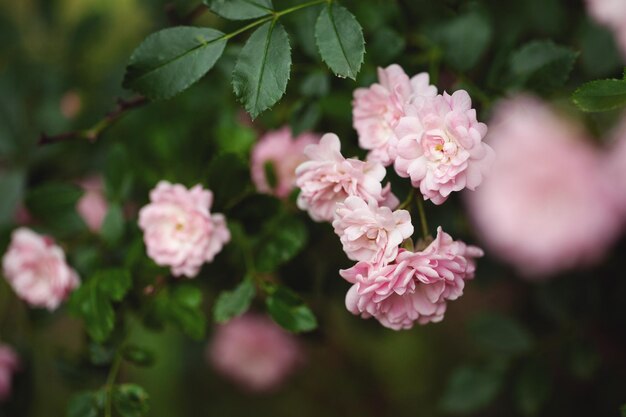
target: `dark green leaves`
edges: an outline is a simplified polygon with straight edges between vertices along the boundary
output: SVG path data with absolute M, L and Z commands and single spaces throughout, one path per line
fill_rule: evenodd
M 246 312 L 247 311 L 256 292 L 255 286 L 251 278 L 246 278 L 232 291 L 225 291 L 220 294 L 215 304 L 213 312 L 214 320 L 219 323 L 223 323 Z
M 273 6 L 271 0 L 204 0 L 204 3 L 209 7 L 211 11 L 224 18 L 232 20 L 243 20 L 261 17 L 267 15 L 273 11 Z
M 74 185 L 62 183 L 50 183 L 33 189 L 26 196 L 26 205 L 29 211 L 34 218 L 41 222 L 57 236 L 62 236 L 69 235 L 84 228 L 84 223 L 76 211 L 76 204 L 83 193 L 81 189 Z
M 121 417 L 144 417 L 149 410 L 148 395 L 142 387 L 134 384 L 124 384 L 113 387 L 113 405 Z
M 592 81 L 583 85 L 574 92 L 572 96 L 573 102 L 582 110 L 586 112 L 598 112 L 616 109 L 626 105 L 626 80 L 607 79 L 609 80 L 600 80 Z
M 323 9 L 318 18 L 315 27 L 315 35 L 318 48 L 322 59 L 337 76 L 355 79 L 363 61 L 365 49 L 362 28 L 354 16 L 346 9 L 333 2 Z
M 528 331 L 518 323 L 512 319 L 502 315 L 490 313 L 483 313 L 473 318 L 469 324 L 469 331 L 474 340 L 475 344 L 481 349 L 489 352 L 510 355 L 518 354 L 526 352 L 531 348 L 532 342 L 532 338 Z
M 285 287 L 279 286 L 269 288 L 269 294 L 266 300 L 266 306 L 273 320 L 282 327 L 292 332 L 296 333 L 305 332 L 313 330 L 317 327 L 317 321 L 313 313 L 297 294 Z
M 74 312 L 79 315 L 84 319 L 87 332 L 93 340 L 100 343 L 105 341 L 114 329 L 115 321 L 115 312 L 113 306 L 113 302 L 118 302 L 122 300 L 131 286 L 131 278 L 128 271 L 120 269 L 109 269 L 96 272 L 91 278 L 84 283 L 73 293 L 70 301 L 70 305 Z
M 202 307 L 202 294 L 199 289 L 189 284 L 178 284 L 173 290 L 165 289 L 161 290 L 154 301 L 153 309 L 150 319 L 157 320 L 161 323 L 166 320 L 174 323 L 185 333 L 189 336 L 195 339 L 201 339 L 204 335 L 206 327 L 206 320 Z
M 226 44 L 226 40 L 222 32 L 209 28 L 178 27 L 161 30 L 147 37 L 133 53 L 128 64 L 123 85 L 153 99 L 169 98 L 182 91 L 201 78 L 206 72 L 210 70 L 221 55 Z
M 283 26 L 275 21 L 271 21 L 264 24 L 252 34 L 244 46 L 239 56 L 233 72 L 233 77 L 232 81 L 235 94 L 242 103 L 252 118 L 256 118 L 260 113 L 275 104 L 285 92 L 290 73 L 291 59 L 291 51 L 288 36 Z
M 305 247 L 308 237 L 307 228 L 298 218 L 289 216 L 280 216 L 268 223 L 259 241 L 255 264 L 260 272 L 273 272 L 281 265 L 289 261 Z
M 549 92 L 562 86 L 567 80 L 572 69 L 574 62 L 578 56 L 578 53 L 569 48 L 557 45 L 550 41 L 535 41 L 527 44 L 515 52 L 510 59 L 510 68 L 514 83 L 521 87 L 528 87 L 543 92 Z

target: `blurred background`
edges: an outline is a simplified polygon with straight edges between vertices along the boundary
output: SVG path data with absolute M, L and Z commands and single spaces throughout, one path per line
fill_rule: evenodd
M 150 394 L 150 416 L 364 416 L 618 416 L 626 398 L 626 245 L 624 236 L 626 181 L 626 153 L 617 151 L 626 134 L 620 127 L 620 110 L 585 115 L 570 102 L 570 95 L 581 83 L 600 78 L 622 78 L 623 58 L 613 32 L 592 19 L 584 2 L 570 0 L 478 1 L 358 0 L 341 2 L 354 13 L 364 29 L 367 55 L 357 82 L 333 77 L 319 59 L 313 37 L 314 7 L 288 16 L 285 22 L 294 53 L 291 81 L 280 103 L 251 123 L 233 97 L 229 74 L 244 36 L 231 44 L 209 76 L 172 100 L 151 103 L 129 112 L 94 142 L 78 139 L 38 146 L 41 133 L 52 135 L 89 128 L 115 107 L 117 97 L 133 97 L 121 87 L 125 64 L 133 49 L 150 33 L 171 25 L 198 5 L 194 1 L 128 0 L 0 0 L 0 247 L 4 252 L 13 229 L 23 224 L 55 237 L 65 250 L 71 265 L 84 277 L 102 265 L 131 264 L 138 293 L 164 272 L 147 259 L 136 223 L 136 210 L 148 201 L 148 192 L 161 178 L 191 186 L 200 182 L 216 193 L 214 208 L 253 236 L 281 209 L 295 214 L 309 231 L 305 249 L 272 275 L 302 295 L 318 317 L 319 329 L 296 338 L 285 335 L 290 359 L 274 385 L 254 388 L 213 363 L 211 351 L 220 328 L 209 319 L 206 338 L 192 341 L 173 326 L 150 326 L 131 298 L 122 328 L 130 341 L 151 348 L 155 359 L 150 367 L 123 365 L 119 380 L 137 382 Z M 315 224 L 290 201 L 243 191 L 254 188 L 249 175 L 249 151 L 263 133 L 289 124 L 293 131 L 335 132 L 341 137 L 344 154 L 364 156 L 352 127 L 351 104 L 353 89 L 376 82 L 376 67 L 399 62 L 410 75 L 427 70 L 441 90 L 468 89 L 481 119 L 493 129 L 487 141 L 508 158 L 498 182 L 473 195 L 455 195 L 443 206 L 426 205 L 431 231 L 439 224 L 454 237 L 485 248 L 486 256 L 479 261 L 476 279 L 467 284 L 464 296 L 448 305 L 445 321 L 397 333 L 352 315 L 343 307 L 347 284 L 336 271 L 351 266 L 329 224 Z M 10 398 L 0 405 L 0 416 L 64 416 L 72 393 L 102 386 L 109 368 L 106 349 L 89 343 L 81 321 L 61 309 L 53 313 L 26 308 L 3 279 L 0 283 L 0 340 L 15 347 L 21 358 Z M 207 318 L 219 291 L 234 287 L 244 275 L 235 241 L 193 281 L 202 288 Z M 93 189 L 122 219 L 103 227 L 88 224 L 76 208 L 77 200 Z M 194 24 L 232 31 L 242 24 L 225 21 L 207 12 L 195 19 Z M 395 193 L 403 199 L 409 186 L 388 170 Z M 225 173 L 217 157 L 226 154 L 233 156 Z M 248 349 L 250 367 L 263 345 Z M 275 0 L 277 10 L 300 2 Z M 284 348 L 268 344 L 267 356 Z M 262 301 L 252 307 L 263 316 Z M 519 115 L 515 126 L 506 123 Z

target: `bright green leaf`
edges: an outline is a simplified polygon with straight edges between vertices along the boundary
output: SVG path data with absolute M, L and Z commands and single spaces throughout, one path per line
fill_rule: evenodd
M 517 322 L 510 318 L 503 315 L 492 313 L 482 313 L 473 318 L 469 324 L 469 332 L 478 347 L 488 352 L 509 355 L 513 355 L 523 353 L 527 351 L 531 348 L 533 342 L 531 334 Z
M 223 51 L 227 41 L 222 32 L 209 28 L 183 27 L 176 27 L 162 30 L 148 36 L 132 54 L 127 67 L 123 85 L 140 93 L 152 99 L 162 99 L 171 97 L 184 90 L 197 81 L 212 68 L 221 55 Z
M 273 272 L 281 265 L 289 261 L 303 249 L 306 244 L 308 237 L 306 226 L 297 217 L 283 216 L 279 216 L 267 224 L 259 243 L 256 255 L 256 266 L 260 272 Z
M 297 294 L 285 287 L 281 286 L 273 288 L 266 300 L 266 304 L 268 311 L 275 322 L 285 329 L 295 333 L 305 332 L 314 330 L 317 326 L 317 321 L 313 313 L 309 308 Z
M 235 94 L 254 120 L 260 113 L 274 105 L 284 95 L 290 74 L 291 60 L 291 53 L 288 36 L 282 25 L 274 20 L 264 24 L 252 34 L 241 51 L 234 69 L 232 81 Z
M 365 44 L 361 27 L 357 20 L 347 9 L 332 2 L 322 10 L 317 20 L 315 27 L 316 42 L 322 59 L 337 76 L 355 79 L 363 62 L 365 50 Z
M 567 80 L 572 69 L 574 63 L 579 53 L 567 47 L 557 45 L 550 41 L 534 41 L 525 45 L 511 55 L 510 66 L 514 84 L 518 86 L 523 86 L 544 92 L 549 92 L 562 86 Z
M 141 417 L 146 415 L 149 409 L 148 395 L 142 387 L 134 384 L 123 384 L 114 387 L 113 394 L 113 405 L 121 417 Z
M 215 322 L 224 323 L 237 316 L 241 315 L 247 311 L 256 292 L 256 288 L 251 278 L 246 278 L 232 291 L 223 291 L 219 296 L 214 307 L 213 314 Z
M 442 398 L 440 404 L 441 409 L 445 412 L 451 414 L 471 414 L 489 405 L 495 398 L 501 389 L 503 377 L 503 373 L 500 369 L 488 367 L 484 368 L 473 366 L 463 366 L 454 371 L 446 387 Z
M 582 110 L 586 112 L 598 112 L 616 109 L 626 106 L 626 80 L 607 79 L 609 80 L 598 80 L 589 82 L 581 86 L 573 93 L 572 98 L 573 102 Z
M 232 20 L 244 20 L 258 18 L 269 14 L 273 12 L 273 6 L 271 0 L 204 0 L 204 3 L 209 7 L 211 11 L 224 18 Z

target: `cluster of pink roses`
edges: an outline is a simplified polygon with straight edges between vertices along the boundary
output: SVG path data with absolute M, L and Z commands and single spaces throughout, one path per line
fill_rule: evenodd
M 411 238 L 414 230 L 409 211 L 398 208 L 398 200 L 391 192 L 390 185 L 381 185 L 386 173 L 385 166 L 392 165 L 400 177 L 409 177 L 413 186 L 420 190 L 423 197 L 441 205 L 452 192 L 466 188 L 473 189 L 480 183 L 493 158 L 493 150 L 482 141 L 487 129 L 485 124 L 478 122 L 469 97 L 465 91 L 439 95 L 425 72 L 410 79 L 399 66 L 393 65 L 385 69 L 379 69 L 379 83 L 355 91 L 353 107 L 354 125 L 359 135 L 359 144 L 369 151 L 367 162 L 341 155 L 340 139 L 334 134 L 324 134 L 319 143 L 307 146 L 304 151 L 308 159 L 296 168 L 296 184 L 301 189 L 297 205 L 317 221 L 331 221 L 348 257 L 358 263 L 351 268 L 339 272 L 352 286 L 346 297 L 346 305 L 349 311 L 364 318 L 373 317 L 386 327 L 397 330 L 411 328 L 415 322 L 422 324 L 441 321 L 448 302 L 462 295 L 465 280 L 474 278 L 475 258 L 484 255 L 480 249 L 454 240 L 439 227 L 435 240 L 421 250 L 410 251 L 401 247 L 404 241 Z

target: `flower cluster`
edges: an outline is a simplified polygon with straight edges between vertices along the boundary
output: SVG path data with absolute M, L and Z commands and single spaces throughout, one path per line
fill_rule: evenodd
M 465 281 L 474 277 L 475 259 L 484 255 L 481 249 L 454 240 L 439 227 L 436 238 L 422 250 L 410 251 L 401 246 L 412 237 L 414 229 L 409 211 L 403 209 L 393 210 L 399 205 L 388 184 L 384 188 L 381 183 L 386 174 L 385 166 L 393 165 L 399 177 L 410 177 L 412 185 L 420 190 L 422 197 L 441 205 L 452 192 L 467 188 L 473 190 L 480 184 L 493 159 L 493 150 L 482 141 L 487 131 L 486 125 L 478 122 L 468 94 L 464 91 L 440 95 L 423 72 L 410 79 L 399 66 L 393 65 L 385 69 L 379 69 L 379 83 L 355 91 L 353 106 L 354 126 L 359 135 L 359 145 L 369 151 L 367 163 L 353 158 L 347 159 L 342 155 L 339 138 L 333 134 L 324 134 L 319 144 L 306 146 L 304 153 L 309 158 L 296 169 L 296 184 L 301 190 L 297 205 L 317 221 L 331 221 L 348 258 L 358 262 L 353 267 L 340 271 L 340 275 L 352 285 L 346 296 L 346 306 L 349 311 L 364 318 L 375 317 L 383 326 L 396 330 L 411 328 L 415 323 L 424 324 L 442 320 L 448 301 L 455 300 L 462 294 Z

